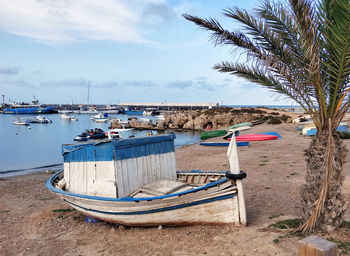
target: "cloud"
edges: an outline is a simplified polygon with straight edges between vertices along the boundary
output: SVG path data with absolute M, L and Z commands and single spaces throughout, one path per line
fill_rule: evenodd
M 102 88 L 129 87 L 147 87 L 156 86 L 156 83 L 150 80 L 132 80 L 118 81 L 113 80 L 109 81 L 99 81 L 101 82 L 94 81 L 90 81 L 90 89 Z M 40 83 L 40 86 L 47 87 L 82 87 L 87 89 L 89 84 L 89 80 L 84 78 L 78 78 L 74 79 L 67 79 L 57 80 L 47 81 Z
M 0 29 L 10 33 L 46 42 L 65 43 L 69 43 L 87 40 L 108 40 L 122 42 L 141 42 L 145 41 L 137 30 L 136 25 L 140 22 L 140 18 L 136 11 L 133 11 L 132 6 L 127 0 L 106 0 L 102 1 L 98 0 L 89 0 L 91 1 L 79 0 L 72 1 L 66 0 L 12 0 L 3 2 L 0 9 Z
M 4 67 L 0 67 L 0 74 L 9 75 L 14 75 L 18 74 L 21 69 L 21 67 L 12 67 L 6 66 Z
M 182 89 L 190 87 L 193 85 L 193 81 L 189 80 L 185 81 L 176 80 L 178 81 L 174 81 L 167 84 L 168 87 L 174 87 Z
M 197 77 L 192 80 L 179 80 L 173 81 L 167 84 L 168 87 L 183 89 L 189 88 L 199 90 L 216 91 L 230 86 L 231 85 L 226 82 L 225 83 L 211 82 L 207 77 L 201 76 L 203 77 Z
M 176 14 L 174 10 L 169 6 L 163 3 L 148 3 L 145 7 L 142 15 L 144 20 L 148 23 L 154 24 L 155 23 L 169 23 L 175 20 L 177 15 Z
M 83 87 L 88 88 L 88 80 L 87 80 L 83 78 L 80 78 L 76 79 L 67 79 L 52 81 L 48 81 L 40 83 L 40 86 L 47 87 Z
M 32 83 L 27 80 L 23 79 L 19 79 L 15 80 L 1 80 L 0 83 L 1 87 L 5 87 L 12 88 L 10 87 L 27 88 L 36 88 L 36 86 L 32 84 Z
M 121 82 L 121 83 L 122 86 L 126 86 L 130 87 L 128 86 L 141 87 L 145 87 L 156 86 L 156 85 L 153 81 L 149 80 L 136 80 L 132 81 L 125 81 Z
M 0 10 L 0 30 L 13 34 L 33 39 L 42 43 L 55 44 L 68 44 L 89 41 L 98 41 L 102 40 L 126 43 L 143 43 L 152 45 L 153 41 L 145 39 L 145 36 L 155 31 L 157 25 L 162 25 L 170 23 L 179 17 L 179 11 L 188 8 L 189 4 L 182 4 L 172 7 L 164 0 L 102 0 L 73 0 L 13 0 L 2 2 Z

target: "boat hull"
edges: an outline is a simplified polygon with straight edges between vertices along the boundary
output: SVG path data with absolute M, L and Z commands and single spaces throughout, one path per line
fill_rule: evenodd
M 223 147 L 228 147 L 230 143 L 228 142 L 210 142 L 206 143 L 200 143 L 200 145 L 205 146 Z M 249 146 L 249 142 L 241 141 L 243 142 L 237 142 L 237 146 L 247 146 L 247 147 Z
M 212 131 L 204 132 L 202 133 L 200 138 L 203 140 L 206 139 L 215 137 L 224 136 L 228 133 L 226 130 L 214 130 L 216 131 Z
M 3 114 L 38 114 L 49 113 L 54 109 L 50 107 L 46 107 L 48 108 L 8 108 L 3 111 Z
M 278 136 L 274 135 L 260 134 L 249 134 L 247 135 L 241 135 L 236 137 L 236 141 L 238 142 L 249 141 L 261 141 L 270 140 L 274 140 L 278 139 Z M 229 141 L 231 141 L 231 138 L 226 139 Z
M 143 115 L 143 111 L 125 111 L 124 113 L 128 115 Z
M 55 192 L 66 202 L 71 206 L 84 214 L 101 220 L 129 226 L 147 226 L 170 225 L 218 224 L 235 224 L 239 225 L 239 214 L 235 200 L 237 196 L 237 189 L 233 180 L 225 178 L 188 191 L 156 197 L 136 198 L 127 197 L 125 198 L 109 198 L 83 195 L 71 193 L 56 188 L 52 185 L 59 174 L 55 174 L 46 184 L 49 189 Z

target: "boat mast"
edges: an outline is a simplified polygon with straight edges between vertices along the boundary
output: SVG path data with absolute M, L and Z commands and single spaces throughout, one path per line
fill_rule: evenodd
M 90 81 L 89 79 L 88 86 L 88 90 L 87 103 L 87 108 L 89 105 L 89 97 L 90 85 Z

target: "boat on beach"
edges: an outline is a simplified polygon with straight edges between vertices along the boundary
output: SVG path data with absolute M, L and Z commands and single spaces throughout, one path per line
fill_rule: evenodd
M 208 142 L 204 143 L 200 143 L 201 146 L 206 146 L 223 147 L 228 147 L 230 143 L 228 142 Z M 237 142 L 237 146 L 244 146 L 248 147 L 249 146 L 249 142 L 245 142 L 244 141 L 240 142 Z
M 117 140 L 106 140 L 97 142 L 63 145 L 62 150 L 64 158 L 64 171 L 54 174 L 46 183 L 47 188 L 55 193 L 72 207 L 86 215 L 94 218 L 129 226 L 187 225 L 200 224 L 227 224 L 246 225 L 246 214 L 243 191 L 242 180 L 246 175 L 239 167 L 236 143 L 234 137 L 229 147 L 227 153 L 230 165 L 230 171 L 214 171 L 210 172 L 194 171 L 186 171 L 176 172 L 174 140 L 175 134 L 141 137 Z
M 235 138 L 237 142 L 250 141 L 260 141 L 271 140 L 275 140 L 279 138 L 277 135 L 261 134 L 249 134 L 245 135 L 242 135 L 238 136 Z M 230 141 L 233 139 L 231 138 L 226 139 L 229 141 Z
M 253 125 L 253 123 L 251 122 L 243 122 L 245 123 L 241 123 L 233 125 L 229 127 L 228 126 L 228 130 L 234 129 L 234 130 L 240 127 L 252 127 Z
M 217 137 L 224 136 L 228 133 L 226 130 L 214 130 L 216 131 L 212 131 L 204 132 L 202 133 L 200 138 L 202 139 L 200 140 L 204 140 L 205 139 Z

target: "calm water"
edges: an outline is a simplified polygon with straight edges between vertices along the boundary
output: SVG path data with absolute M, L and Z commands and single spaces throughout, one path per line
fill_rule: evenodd
M 91 120 L 91 115 L 74 115 L 79 119 L 76 122 L 60 119 L 60 114 L 45 115 L 53 122 L 50 124 L 31 124 L 29 129 L 25 126 L 12 125 L 12 121 L 16 119 L 15 115 L 0 114 L 0 140 L 1 144 L 0 151 L 0 178 L 15 174 L 7 171 L 19 170 L 22 174 L 25 169 L 27 172 L 39 167 L 62 164 L 63 160 L 61 153 L 61 144 L 73 143 L 73 140 L 77 134 L 81 134 L 85 129 L 100 128 L 107 132 L 109 123 L 97 123 Z M 175 146 L 179 147 L 186 144 L 191 144 L 200 141 L 200 133 L 190 131 L 188 132 L 176 133 Z M 127 120 L 128 115 L 115 115 L 109 117 Z M 134 136 L 145 136 L 148 131 L 136 131 Z M 20 115 L 21 118 L 35 118 L 35 115 Z

